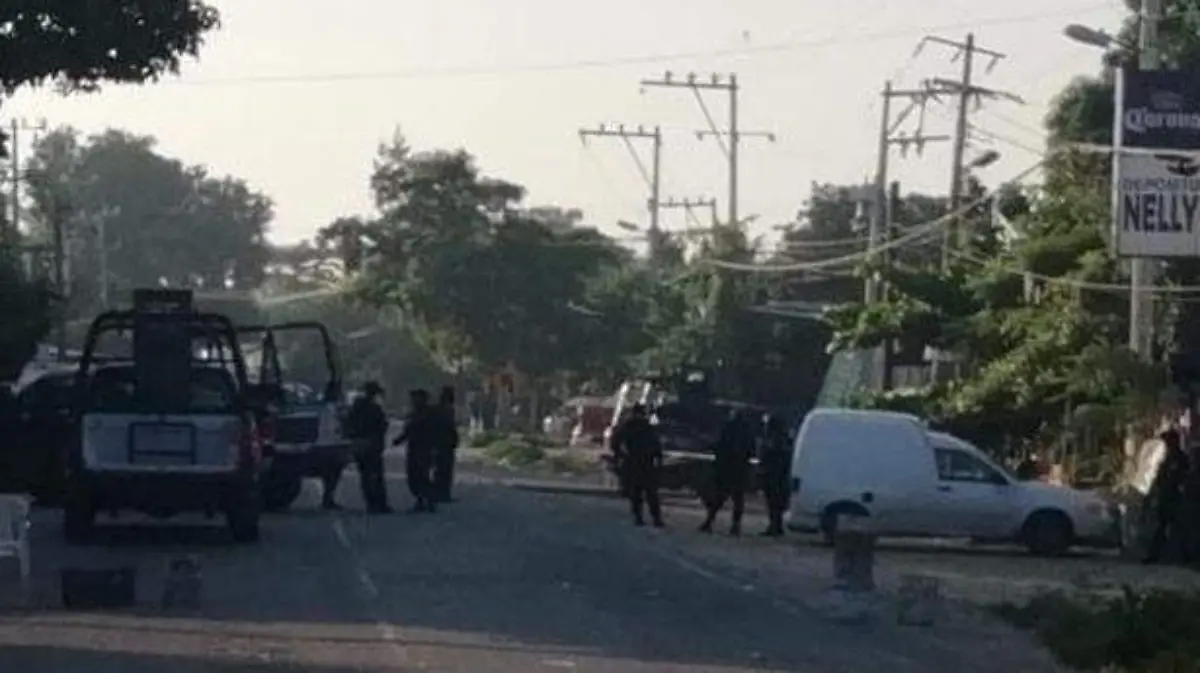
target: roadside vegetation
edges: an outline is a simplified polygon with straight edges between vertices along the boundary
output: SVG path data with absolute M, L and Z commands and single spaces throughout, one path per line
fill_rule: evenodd
M 487 431 L 472 437 L 467 446 L 482 450 L 482 458 L 486 463 L 513 470 L 529 470 L 546 472 L 558 475 L 578 475 L 596 471 L 598 466 L 579 453 L 541 435 Z
M 1114 673 L 1197 673 L 1200 669 L 1200 593 L 1161 590 L 1141 591 L 1126 586 L 1120 596 L 1092 597 L 1069 596 L 1064 593 L 1045 594 L 1022 606 L 1006 605 L 996 608 L 996 612 L 1009 623 L 1035 633 L 1041 643 L 1049 649 L 1061 663 L 1075 670 Z

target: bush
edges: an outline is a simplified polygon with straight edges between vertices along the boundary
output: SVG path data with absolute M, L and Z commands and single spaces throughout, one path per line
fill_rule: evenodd
M 474 447 L 486 449 L 499 443 L 514 441 L 545 449 L 556 448 L 560 445 L 552 439 L 543 435 L 518 433 L 507 433 L 494 430 L 479 433 L 470 439 L 470 444 Z
M 547 455 L 545 449 L 520 437 L 507 437 L 496 441 L 485 447 L 485 453 L 490 460 L 507 467 L 526 467 L 543 461 Z
M 1163 591 L 1138 592 L 1126 587 L 1121 597 L 1105 599 L 1074 599 L 1061 594 L 1044 595 L 1024 607 L 1003 606 L 997 612 L 1016 626 L 1034 630 L 1040 639 L 1063 664 L 1079 670 L 1108 671 L 1115 673 L 1196 673 L 1200 668 L 1200 594 Z

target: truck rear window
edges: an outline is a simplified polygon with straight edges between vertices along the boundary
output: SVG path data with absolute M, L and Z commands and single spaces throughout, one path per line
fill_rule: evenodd
M 222 368 L 201 366 L 191 368 L 188 384 L 187 404 L 182 409 L 153 409 L 157 412 L 189 414 L 218 413 L 231 413 L 237 409 L 237 388 L 232 376 Z M 148 413 L 154 405 L 139 397 L 133 368 L 128 366 L 116 367 L 106 367 L 96 371 L 90 387 L 89 411 L 103 413 Z

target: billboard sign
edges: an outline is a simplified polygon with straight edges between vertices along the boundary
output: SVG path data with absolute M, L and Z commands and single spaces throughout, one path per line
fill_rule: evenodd
M 1143 154 L 1125 154 L 1118 163 L 1115 233 L 1117 252 L 1122 256 L 1163 258 L 1200 256 L 1200 158 L 1185 155 Z
M 1141 148 L 1190 150 L 1200 150 L 1200 71 L 1145 71 L 1130 69 L 1123 72 L 1121 104 L 1121 146 Z

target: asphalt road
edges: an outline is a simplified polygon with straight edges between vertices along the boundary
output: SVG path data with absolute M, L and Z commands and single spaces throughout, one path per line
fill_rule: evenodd
M 267 518 L 259 547 L 233 546 L 220 528 L 196 526 L 108 527 L 97 545 L 71 548 L 60 542 L 53 512 L 39 514 L 34 525 L 39 609 L 26 612 L 0 612 L 0 670 L 26 673 L 257 672 L 443 671 L 519 673 L 553 670 L 607 673 L 690 671 L 865 671 L 1015 670 L 955 636 L 882 624 L 850 626 L 831 623 L 823 614 L 779 592 L 754 591 L 717 566 L 689 556 L 678 540 L 684 530 L 634 529 L 615 503 L 552 496 L 478 484 L 460 487 L 461 500 L 432 515 L 404 514 L 369 518 L 356 512 L 355 479 L 350 475 L 343 486 L 348 512 L 333 515 L 315 511 L 312 491 L 293 512 Z M 106 567 L 130 564 L 139 568 L 139 608 L 87 615 L 53 608 L 55 569 L 67 565 Z M 195 614 L 166 613 L 156 608 L 167 560 L 181 554 L 195 554 L 203 563 L 204 603 Z M 393 502 L 406 505 L 402 482 L 392 480 Z

